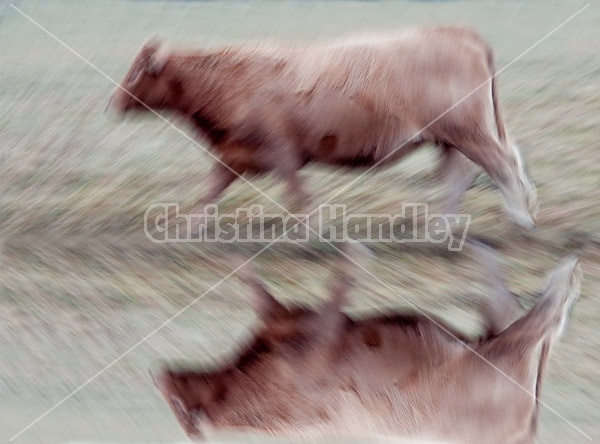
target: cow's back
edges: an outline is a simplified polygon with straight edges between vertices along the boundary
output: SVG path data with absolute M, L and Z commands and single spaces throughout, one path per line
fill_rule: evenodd
M 214 101 L 215 115 L 224 116 L 223 126 L 231 127 L 252 135 L 251 140 L 258 136 L 275 140 L 274 146 L 290 144 L 301 153 L 301 163 L 312 161 L 351 166 L 368 166 L 393 162 L 424 142 L 446 141 L 453 145 L 452 133 L 459 133 L 474 122 L 494 117 L 488 87 L 470 94 L 489 78 L 488 46 L 476 33 L 467 29 L 447 27 L 409 29 L 400 32 L 341 39 L 328 44 L 301 46 L 264 43 L 231 48 L 213 53 L 220 69 L 212 74 L 214 86 L 208 91 L 219 91 Z M 202 103 L 208 88 L 197 89 L 197 102 Z M 235 141 L 236 146 L 249 139 L 242 133 Z M 450 109 L 465 96 L 469 97 L 455 109 Z
M 460 132 L 467 122 L 493 122 L 493 109 L 489 88 L 480 88 L 491 76 L 487 44 L 472 31 L 459 28 L 418 28 L 392 34 L 366 36 L 338 41 L 331 44 L 290 51 L 285 76 L 275 81 L 278 90 L 285 90 L 289 101 L 288 115 L 296 115 L 296 121 L 290 125 L 299 129 L 299 140 L 311 160 L 342 164 L 354 162 L 366 165 L 397 159 L 387 156 L 401 146 L 405 149 L 394 154 L 401 156 L 424 141 L 442 141 L 451 139 L 456 130 Z
M 458 100 L 471 91 L 478 81 L 485 81 L 489 75 L 489 68 L 487 64 L 487 45 L 477 34 L 470 30 L 461 28 L 445 27 L 441 28 L 417 28 L 391 34 L 369 35 L 338 41 L 326 46 L 306 48 L 294 62 L 298 75 L 299 89 L 309 89 L 318 84 L 342 91 L 346 94 L 364 96 L 378 112 L 394 114 L 412 110 L 425 103 L 430 104 L 438 110 Z

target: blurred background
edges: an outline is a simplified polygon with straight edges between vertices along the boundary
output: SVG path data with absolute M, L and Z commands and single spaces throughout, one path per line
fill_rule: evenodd
M 143 234 L 143 214 L 153 202 L 177 202 L 188 208 L 205 192 L 205 176 L 214 161 L 165 123 L 151 117 L 117 122 L 103 112 L 114 85 L 4 1 L 0 10 L 0 440 L 8 440 L 112 362 L 103 373 L 15 439 L 14 443 L 117 442 L 172 442 L 185 438 L 169 409 L 154 388 L 146 371 L 161 358 L 215 363 L 245 337 L 254 321 L 244 288 L 234 277 L 219 283 L 232 269 L 231 254 L 252 255 L 265 245 L 153 244 Z M 600 439 L 600 334 L 600 124 L 600 3 L 593 1 L 590 7 L 499 75 L 499 101 L 510 133 L 520 146 L 538 191 L 541 208 L 534 233 L 518 232 L 503 211 L 503 199 L 484 175 L 466 195 L 462 209 L 473 216 L 469 232 L 489 240 L 498 250 L 511 288 L 529 308 L 559 257 L 582 245 L 585 278 L 581 298 L 574 308 L 566 335 L 553 352 L 542 395 L 543 401 L 594 439 Z M 120 82 L 143 43 L 155 35 L 170 46 L 211 47 L 255 40 L 311 41 L 366 31 L 391 30 L 406 26 L 439 23 L 466 24 L 475 27 L 494 47 L 499 70 L 586 4 L 579 1 L 174 1 L 15 1 L 17 7 L 108 76 Z M 476 306 L 486 295 L 485 283 L 469 255 L 426 244 L 377 245 L 368 266 L 374 276 L 365 275 L 353 293 L 352 311 L 364 312 L 416 306 L 434 313 L 463 330 L 475 334 L 480 326 Z M 391 168 L 364 176 L 335 200 L 356 213 L 397 213 L 403 201 L 431 202 L 441 191 L 432 179 L 437 153 L 429 147 Z M 299 246 L 276 244 L 256 258 L 256 268 L 266 283 L 283 301 L 314 303 L 324 296 L 335 250 L 315 241 Z M 329 196 L 359 175 L 310 165 L 301 173 L 312 196 Z M 232 213 L 239 207 L 259 203 L 271 214 L 278 206 L 241 181 L 230 188 L 220 202 L 220 213 Z M 539 443 L 587 442 L 582 435 L 547 409 L 542 409 Z M 284 189 L 274 177 L 253 181 L 274 199 L 284 203 Z M 214 286 L 218 285 L 162 329 L 161 324 Z M 117 359 L 149 334 L 148 339 L 122 358 Z

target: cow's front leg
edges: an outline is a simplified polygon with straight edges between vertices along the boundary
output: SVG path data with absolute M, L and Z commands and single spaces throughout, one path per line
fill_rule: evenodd
M 308 195 L 305 191 L 303 183 L 297 172 L 294 172 L 289 175 L 286 180 L 287 184 L 287 188 L 290 198 L 289 202 L 288 210 L 294 214 L 302 213 L 308 209 L 307 206 L 309 200 Z
M 306 217 L 312 210 L 308 207 L 309 197 L 307 193 L 305 192 L 302 179 L 299 176 L 297 171 L 292 171 L 286 178 L 286 182 L 289 198 L 284 205 L 288 213 L 295 219 L 294 226 L 298 225 L 297 229 L 301 229 L 302 225 L 306 225 L 308 222 Z
M 201 223 L 202 216 L 204 215 L 206 206 L 210 204 L 216 203 L 220 196 L 224 191 L 239 175 L 224 164 L 218 163 L 211 171 L 207 179 L 208 183 L 208 190 L 204 196 L 195 203 L 191 210 L 184 213 L 180 213 L 178 205 L 176 210 L 171 211 L 157 224 L 161 228 L 168 228 L 171 221 L 175 221 L 182 217 L 186 217 L 187 221 L 187 225 L 186 229 L 188 236 L 198 232 L 198 228 Z
M 303 182 L 299 175 L 299 171 L 303 166 L 301 161 L 291 146 L 285 146 L 285 148 L 281 148 L 280 154 L 277 165 L 271 166 L 275 171 L 286 184 L 287 195 L 282 206 L 288 213 L 295 215 L 302 213 L 308 210 L 309 195 L 305 190 Z
M 188 214 L 192 217 L 189 218 L 188 234 L 194 235 L 198 233 L 198 229 L 205 214 L 206 206 L 212 204 L 216 203 L 224 191 L 241 175 L 223 163 L 219 163 L 210 171 L 208 178 L 208 192 L 199 200 L 195 204 Z

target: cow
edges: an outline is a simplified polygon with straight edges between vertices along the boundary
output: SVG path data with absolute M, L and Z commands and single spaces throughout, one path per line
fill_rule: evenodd
M 440 168 L 445 194 L 439 209 L 446 214 L 455 212 L 462 196 L 479 171 L 471 162 L 483 168 L 503 193 L 510 216 L 521 226 L 532 227 L 537 206 L 535 188 L 528 176 L 519 149 L 509 138 L 498 104 L 493 52 L 488 44 L 474 31 L 467 28 L 445 26 L 406 29 L 395 33 L 347 38 L 304 46 L 261 43 L 193 51 L 166 51 L 154 40 L 145 45 L 135 59 L 129 71 L 110 99 L 107 107 L 117 114 L 173 112 L 191 125 L 194 133 L 218 160 L 208 178 L 208 190 L 192 209 L 191 214 L 204 214 L 205 205 L 216 203 L 228 186 L 239 177 L 274 172 L 286 182 L 294 209 L 305 206 L 308 197 L 297 171 L 309 162 L 354 168 L 374 168 L 392 164 L 426 143 L 439 147 L 442 157 Z
M 259 321 L 250 339 L 220 365 L 211 367 L 163 365 L 151 372 L 155 384 L 173 411 L 180 425 L 190 437 L 201 439 L 216 433 L 240 431 L 286 436 L 357 436 L 374 435 L 392 438 L 420 439 L 457 443 L 532 444 L 536 433 L 543 373 L 553 344 L 563 328 L 571 305 L 578 297 L 581 278 L 576 255 L 564 258 L 550 275 L 546 290 L 527 313 L 521 317 L 514 309 L 519 306 L 495 269 L 492 257 L 487 249 L 479 249 L 483 264 L 492 264 L 486 273 L 492 293 L 484 313 L 484 333 L 475 338 L 464 335 L 444 322 L 426 313 L 396 312 L 373 316 L 350 316 L 342 312 L 354 274 L 348 266 L 338 272 L 329 299 L 316 309 L 303 306 L 286 306 L 277 301 L 253 274 L 245 271 L 243 279 L 250 287 Z

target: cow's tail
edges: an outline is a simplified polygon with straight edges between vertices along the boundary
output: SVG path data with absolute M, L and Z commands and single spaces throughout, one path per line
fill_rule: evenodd
M 537 432 L 539 420 L 540 402 L 542 382 L 545 371 L 549 358 L 552 345 L 552 342 L 549 338 L 543 341 L 541 350 L 540 355 L 540 359 L 538 367 L 538 371 L 536 379 L 535 398 L 535 412 L 532 416 L 531 421 L 531 430 L 534 435 Z
M 497 83 L 494 59 L 493 51 L 492 51 L 491 47 L 487 47 L 487 58 L 490 74 L 491 72 L 491 92 L 494 115 L 498 136 L 500 142 L 504 147 L 508 143 L 506 131 L 501 112 L 498 104 L 497 91 Z
M 578 256 L 573 255 L 564 258 L 550 275 L 549 282 L 545 291 L 535 304 L 528 314 L 515 322 L 499 335 L 490 340 L 490 350 L 511 350 L 528 359 L 534 350 L 539 350 L 538 366 L 535 384 L 535 406 L 536 410 L 531 419 L 532 431 L 537 427 L 542 381 L 547 365 L 553 344 L 561 334 L 565 327 L 570 309 L 580 293 L 582 274 L 578 264 Z
M 575 254 L 563 259 L 551 274 L 548 285 L 544 293 L 538 300 L 528 314 L 510 326 L 503 334 L 511 339 L 513 344 L 538 344 L 546 340 L 558 338 L 565 326 L 570 308 L 579 295 L 581 284 L 582 274 L 578 264 L 578 258 Z
M 514 162 L 514 170 L 518 177 L 526 200 L 526 204 L 530 214 L 534 218 L 538 210 L 536 187 L 530 179 L 527 174 L 520 150 L 515 143 L 511 141 L 507 133 L 498 102 L 497 83 L 493 52 L 488 45 L 487 52 L 487 58 L 490 75 L 492 104 L 499 142 L 506 153 L 512 157 Z

